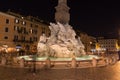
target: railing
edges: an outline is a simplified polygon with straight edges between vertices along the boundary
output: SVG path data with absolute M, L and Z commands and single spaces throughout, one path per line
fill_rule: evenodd
M 93 67 L 97 67 L 97 64 L 101 61 L 105 62 L 102 58 L 98 59 L 92 58 L 94 59 L 88 60 L 77 60 L 74 58 L 72 58 L 68 60 L 58 60 L 47 58 L 43 60 L 38 60 L 40 61 L 36 60 L 37 61 L 31 60 L 26 60 L 24 61 L 26 66 L 27 65 L 33 64 L 33 61 L 36 65 L 45 66 L 48 68 L 52 68 L 54 66 L 55 67 L 57 65 L 62 65 L 69 66 L 71 68 L 78 68 L 82 65 L 80 64 L 83 63 L 88 62 L 86 63 L 90 65 L 87 67 L 91 67 L 89 66 Z M 23 63 L 23 62 L 22 61 L 22 63 Z M 104 63 L 104 65 L 105 65 L 105 64 Z

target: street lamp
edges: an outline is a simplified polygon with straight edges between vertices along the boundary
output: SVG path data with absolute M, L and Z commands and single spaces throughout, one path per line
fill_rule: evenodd
M 20 55 L 20 49 L 22 48 L 21 45 L 17 45 L 16 48 L 17 53 L 18 51 L 18 55 Z
M 4 44 L 3 47 L 3 48 L 7 54 L 8 50 L 8 45 Z
M 36 57 L 37 51 L 37 47 L 35 46 L 33 46 L 33 51 L 32 49 L 33 55 L 33 61 L 32 59 L 33 63 L 33 73 L 36 73 L 36 59 L 37 55 Z

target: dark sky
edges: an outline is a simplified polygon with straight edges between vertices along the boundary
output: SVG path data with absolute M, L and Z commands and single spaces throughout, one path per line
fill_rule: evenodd
M 119 26 L 120 28 L 120 7 L 119 2 L 115 2 L 115 0 L 109 1 L 111 0 L 99 0 L 101 1 L 95 0 L 87 0 L 89 1 L 83 0 L 68 0 L 68 5 L 71 9 L 70 10 L 71 17 L 70 24 L 71 25 L 76 29 L 78 29 L 87 33 L 90 35 L 95 36 L 103 36 L 103 35 L 112 37 L 116 37 L 118 32 L 117 33 Z M 55 10 L 54 7 L 57 6 L 57 0 L 0 0 L 0 11 L 8 11 L 6 10 L 11 9 L 12 11 L 20 13 L 26 15 L 38 16 L 40 18 L 44 20 L 47 20 L 51 22 L 54 22 L 54 14 Z

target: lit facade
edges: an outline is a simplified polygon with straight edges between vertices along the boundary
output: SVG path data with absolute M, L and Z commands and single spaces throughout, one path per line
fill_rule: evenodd
M 80 33 L 80 38 L 85 47 L 85 51 L 87 52 L 91 52 L 92 49 L 95 49 L 96 42 L 96 38 L 92 36 L 90 36 L 85 33 Z
M 102 50 L 106 49 L 104 50 L 111 51 L 117 51 L 119 49 L 118 44 L 118 40 L 116 39 L 107 39 L 101 38 L 103 39 L 98 39 L 98 43 L 100 45 L 96 47 L 99 49 Z
M 39 40 L 40 35 L 42 35 L 42 33 L 45 33 L 47 37 L 48 36 L 50 35 L 50 31 L 48 27 L 50 25 L 46 24 L 37 18 L 30 16 L 25 17 L 21 15 L 11 12 L 3 13 L 5 12 L 0 12 L 0 46 L 7 45 L 9 47 L 16 48 L 17 45 L 23 46 L 21 47 L 25 49 L 28 48 L 30 49 L 32 45 L 37 45 L 37 44 Z

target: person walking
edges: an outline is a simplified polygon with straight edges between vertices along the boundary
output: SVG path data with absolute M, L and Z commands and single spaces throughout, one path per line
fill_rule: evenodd
M 117 60 L 120 60 L 120 49 L 118 52 L 119 59 Z

